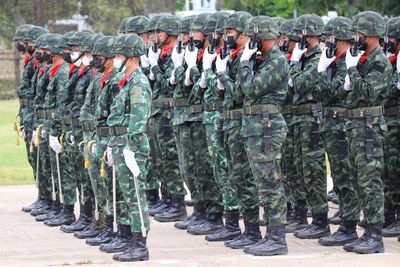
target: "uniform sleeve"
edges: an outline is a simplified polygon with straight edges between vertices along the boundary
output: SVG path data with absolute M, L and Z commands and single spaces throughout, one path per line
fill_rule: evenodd
M 347 73 L 346 65 L 342 65 L 337 69 L 331 82 L 328 81 L 327 72 L 324 72 L 320 74 L 320 78 L 319 80 L 320 86 L 317 87 L 318 93 L 318 98 L 321 99 L 325 97 L 331 99 L 344 99 L 347 93 L 344 89 L 344 85 L 345 77 Z
M 169 91 L 174 89 L 175 85 L 171 85 L 169 81 L 174 67 L 171 59 L 165 71 L 162 71 L 160 67 L 157 65 L 152 67 L 152 71 L 158 84 L 161 86 L 160 91 L 165 91 L 163 92 Z
M 291 75 L 290 75 L 294 84 L 294 88 L 295 92 L 296 93 L 301 95 L 304 94 L 312 88 L 315 88 L 318 82 L 318 78 L 317 80 L 318 74 L 317 69 L 319 58 L 319 56 L 317 56 L 310 60 L 310 61 L 305 67 L 302 71 L 301 66 L 300 62 L 294 66 L 293 67 L 291 71 Z
M 140 136 L 146 132 L 146 128 L 147 122 L 150 112 L 150 96 L 149 94 L 150 88 L 146 88 L 146 83 L 141 84 L 137 84 L 130 88 L 129 96 L 130 100 L 130 110 L 128 128 L 128 139 L 134 144 L 138 144 Z
M 56 84 L 56 100 L 55 98 L 56 104 L 53 118 L 51 121 L 51 135 L 57 136 L 61 135 L 62 129 L 61 119 L 63 106 L 62 105 L 62 97 L 66 92 L 66 86 L 68 82 L 68 72 L 64 69 L 60 69 L 60 71 L 56 78 L 57 79 Z

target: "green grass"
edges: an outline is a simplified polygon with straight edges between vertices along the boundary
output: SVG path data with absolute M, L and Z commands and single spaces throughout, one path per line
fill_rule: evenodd
M 28 163 L 25 145 L 23 139 L 19 136 L 20 145 L 16 146 L 16 133 L 13 128 L 13 124 L 15 120 L 15 115 L 17 114 L 19 106 L 18 100 L 14 99 L 15 100 L 0 100 L 0 185 L 12 185 L 33 184 L 34 182 L 32 169 Z

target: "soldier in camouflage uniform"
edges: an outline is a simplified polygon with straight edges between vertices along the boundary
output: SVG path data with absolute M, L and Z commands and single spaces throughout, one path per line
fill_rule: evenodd
M 285 99 L 287 90 L 288 82 L 289 67 L 284 56 L 275 44 L 279 33 L 279 29 L 275 22 L 269 17 L 263 16 L 257 16 L 247 25 L 245 34 L 251 37 L 251 41 L 247 43 L 242 53 L 238 69 L 237 79 L 244 97 L 244 114 L 242 120 L 242 135 L 245 139 L 245 147 L 252 173 L 257 183 L 258 193 L 264 208 L 264 218 L 267 228 L 267 232 L 264 239 L 256 245 L 245 248 L 243 252 L 258 256 L 286 255 L 288 251 L 285 236 L 286 210 L 286 199 L 282 181 L 283 177 L 280 164 L 282 147 L 288 129 L 279 108 Z M 252 57 L 258 51 L 262 53 L 255 59 L 254 66 L 250 62 Z M 257 29 L 257 39 L 252 38 Z
M 147 203 L 145 195 L 145 187 L 146 175 L 149 153 L 149 145 L 146 133 L 147 120 L 150 116 L 151 110 L 151 87 L 146 77 L 140 69 L 139 61 L 139 57 L 145 54 L 145 48 L 141 39 L 134 35 L 128 35 L 118 38 L 113 48 L 112 52 L 115 56 L 114 62 L 124 62 L 121 67 L 125 66 L 124 77 L 118 82 L 119 92 L 113 103 L 107 122 L 114 135 L 110 140 L 108 146 L 112 148 L 112 161 L 116 169 L 118 182 L 121 188 L 124 201 L 127 203 L 129 210 L 129 224 L 126 233 L 131 235 L 127 248 L 123 253 L 114 255 L 112 258 L 118 261 L 137 261 L 148 260 L 149 254 L 146 245 L 146 237 L 149 230 L 150 223 Z
M 348 161 L 348 140 L 344 129 L 347 118 L 347 114 L 345 106 L 346 99 L 346 95 L 343 89 L 344 80 L 347 70 L 345 62 L 346 53 L 350 46 L 355 34 L 350 31 L 352 21 L 344 17 L 337 17 L 329 21 L 329 25 L 325 25 L 324 33 L 329 41 L 323 50 L 318 65 L 318 71 L 320 74 L 320 85 L 318 89 L 324 106 L 322 126 L 323 140 L 330 164 L 331 174 L 334 183 L 334 187 L 339 200 L 339 212 L 341 220 L 339 229 L 329 237 L 323 237 L 319 239 L 319 243 L 326 246 L 340 246 L 353 241 L 357 238 L 356 226 L 360 215 L 360 207 L 356 191 L 356 186 L 355 177 L 351 176 Z
M 156 28 L 156 36 L 157 46 L 153 45 L 148 51 L 149 58 L 151 69 L 149 76 L 150 80 L 154 80 L 153 89 L 152 113 L 149 125 L 151 129 L 151 135 L 154 141 L 156 151 L 157 163 L 160 169 L 161 177 L 161 181 L 164 181 L 169 198 L 162 199 L 162 202 L 149 213 L 153 215 L 163 213 L 170 209 L 176 219 L 186 219 L 186 209 L 184 203 L 184 199 L 185 191 L 183 185 L 183 180 L 179 170 L 178 155 L 176 149 L 175 141 L 173 137 L 172 121 L 173 101 L 172 97 L 175 85 L 171 85 L 169 82 L 174 66 L 171 56 L 173 47 L 175 45 L 179 28 L 179 19 L 173 15 L 164 15 L 159 18 Z
M 375 12 L 368 11 L 357 14 L 353 21 L 352 28 L 356 32 L 358 41 L 356 42 L 358 49 L 365 51 L 364 55 L 348 50 L 346 57 L 347 74 L 345 78 L 344 89 L 347 93 L 346 105 L 349 119 L 345 127 L 349 137 L 349 159 L 352 176 L 356 178 L 358 187 L 358 194 L 363 212 L 366 226 L 363 236 L 351 243 L 344 245 L 345 250 L 363 254 L 370 253 L 382 253 L 384 249 L 382 238 L 382 225 L 384 221 L 384 190 L 382 180 L 382 174 L 384 166 L 384 156 L 383 145 L 385 136 L 387 132 L 387 125 L 383 116 L 383 109 L 380 103 L 386 103 L 392 83 L 392 70 L 391 65 L 379 45 L 379 37 L 384 31 L 384 22 L 381 16 Z
M 398 178 L 400 175 L 400 161 L 399 157 L 400 153 L 400 145 L 399 141 L 400 131 L 399 113 L 400 103 L 400 93 L 397 87 L 399 79 L 399 70 L 397 67 L 400 63 L 398 62 L 400 47 L 400 17 L 389 20 L 386 26 L 387 44 L 386 44 L 388 56 L 393 68 L 392 79 L 392 86 L 390 90 L 389 97 L 382 103 L 385 108 L 385 119 L 388 126 L 388 132 L 385 141 L 384 151 L 385 165 L 383 176 L 383 181 L 385 193 L 385 221 L 384 228 L 381 235 L 389 237 L 400 236 L 400 179 Z
M 311 239 L 329 235 L 330 231 L 327 218 L 328 208 L 326 197 L 326 192 L 327 182 L 325 164 L 325 156 L 320 134 L 320 124 L 322 117 L 322 106 L 315 92 L 318 87 L 318 78 L 317 67 L 321 51 L 319 44 L 319 37 L 322 32 L 324 24 L 321 18 L 315 15 L 303 15 L 297 19 L 294 29 L 302 37 L 301 42 L 296 45 L 291 57 L 291 69 L 289 85 L 294 87 L 293 106 L 294 141 L 295 143 L 295 164 L 297 168 L 298 178 L 301 184 L 298 189 L 304 190 L 307 202 L 301 200 L 294 204 L 298 210 L 297 215 L 299 223 L 296 228 L 294 235 L 299 238 L 304 239 Z M 311 224 L 307 226 L 307 210 L 306 206 L 307 203 L 311 206 L 313 220 Z

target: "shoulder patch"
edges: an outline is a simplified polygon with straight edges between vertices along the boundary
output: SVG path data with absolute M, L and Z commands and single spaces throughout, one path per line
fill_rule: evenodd
M 384 73 L 385 67 L 383 66 L 378 62 L 376 62 L 373 67 L 373 69 L 381 73 L 382 74 Z
M 130 100 L 131 104 L 137 104 L 142 102 L 141 99 L 142 92 L 142 88 L 138 86 L 134 87 L 130 90 Z

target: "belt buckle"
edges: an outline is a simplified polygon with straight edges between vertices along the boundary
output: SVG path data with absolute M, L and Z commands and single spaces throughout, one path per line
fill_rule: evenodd
M 333 118 L 336 118 L 337 116 L 338 111 L 339 110 L 335 109 L 333 111 Z
M 189 109 L 191 113 L 194 113 L 195 111 L 194 106 L 190 106 Z
M 253 115 L 253 110 L 252 106 L 249 106 L 249 115 Z
M 360 113 L 360 117 L 364 117 L 364 108 L 361 108 L 359 109 Z

